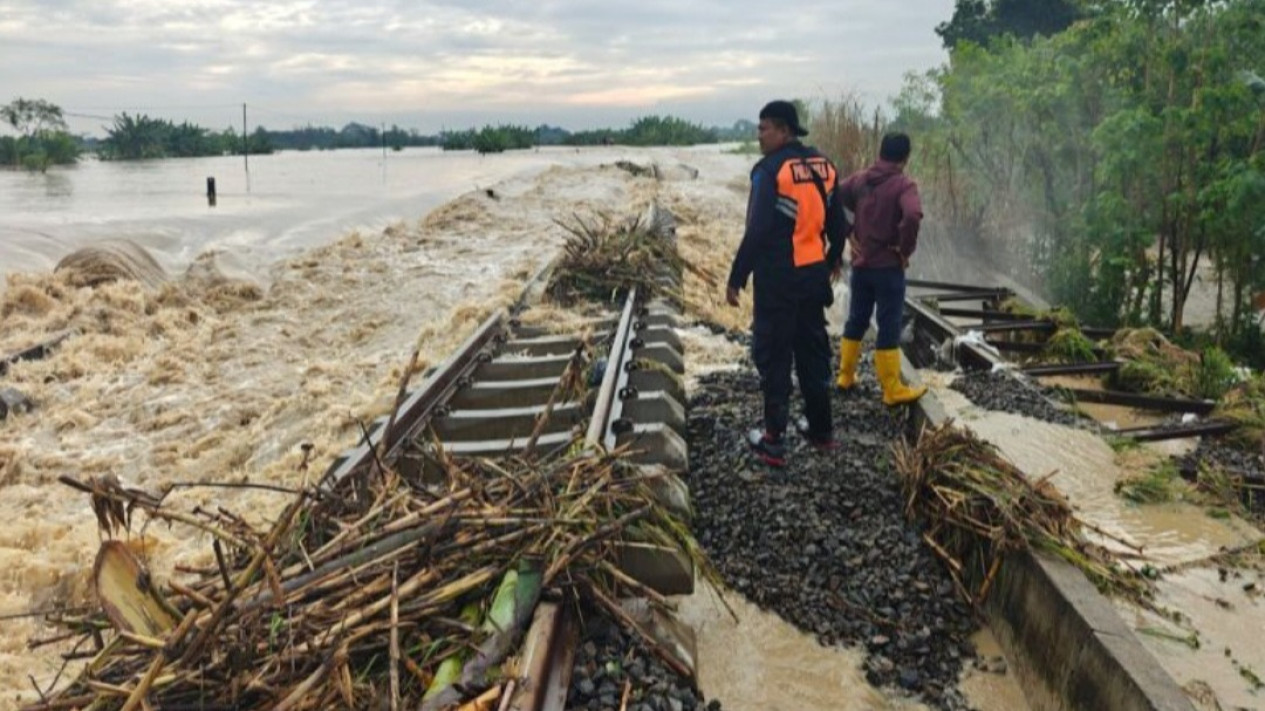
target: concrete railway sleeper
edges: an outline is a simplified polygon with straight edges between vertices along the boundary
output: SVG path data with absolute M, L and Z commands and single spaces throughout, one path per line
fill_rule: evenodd
M 630 449 L 629 459 L 653 473 L 657 497 L 673 511 L 689 514 L 689 491 L 675 473 L 687 468 L 682 344 L 674 329 L 679 323 L 675 307 L 662 300 L 645 300 L 632 288 L 619 309 L 586 322 L 584 332 L 561 334 L 540 326 L 526 326 L 531 306 L 492 315 L 416 389 L 407 392 L 395 415 L 374 421 L 360 445 L 336 458 L 321 482 L 331 493 L 353 487 L 380 466 L 392 467 L 407 479 L 431 482 L 437 456 L 492 458 L 523 455 L 529 448 L 542 455 L 575 446 Z M 517 684 L 510 710 L 564 710 L 581 625 L 567 605 L 545 600 L 537 607 L 520 653 L 522 682 Z M 633 586 L 642 586 L 657 595 L 681 595 L 693 592 L 695 572 L 691 561 L 677 551 L 651 544 L 618 544 L 617 565 Z M 632 598 L 621 604 L 631 619 L 677 659 L 682 670 L 695 668 L 692 632 Z M 584 367 L 586 353 L 593 358 L 584 377 L 590 387 L 582 398 L 573 398 L 561 388 L 569 368 Z
M 911 345 L 907 350 L 915 365 L 925 367 L 941 364 L 977 371 L 1003 372 L 1021 380 L 1023 375 L 1033 379 L 1056 376 L 1082 376 L 1119 371 L 1122 363 L 1108 359 L 1103 349 L 1093 348 L 1098 362 L 1025 366 L 1007 354 L 1036 355 L 1046 351 L 1045 339 L 1058 329 L 1058 324 L 1048 319 L 1036 319 L 1000 311 L 1000 301 L 1018 298 L 1008 289 L 909 280 L 914 293 L 907 297 L 905 313 L 912 334 Z M 1187 413 L 1203 417 L 1212 413 L 1215 403 L 1187 398 L 1151 396 L 1099 388 L 1073 387 L 1059 384 L 1051 390 L 1076 403 L 1116 405 L 1154 414 Z M 1155 441 L 1198 437 L 1229 432 L 1235 427 L 1231 422 L 1216 419 L 1185 422 L 1156 426 L 1120 428 L 1114 434 L 1140 441 Z M 940 308 L 947 294 L 951 301 L 980 300 L 983 309 Z M 1038 342 L 998 339 L 1001 333 L 1040 333 Z M 1114 329 L 1083 328 L 1081 333 L 1094 338 L 1109 338 L 1117 333 Z M 937 288 L 934 294 L 917 293 L 918 288 Z

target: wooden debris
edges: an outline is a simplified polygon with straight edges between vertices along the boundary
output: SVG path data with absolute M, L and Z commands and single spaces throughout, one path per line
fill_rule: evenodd
M 156 638 L 162 637 L 176 626 L 177 621 L 171 617 L 154 587 L 149 573 L 135 558 L 124 543 L 110 539 L 102 544 L 94 566 L 93 577 L 98 600 L 114 628 L 120 632 Z
M 1047 477 L 1033 481 L 1006 460 L 992 446 L 950 421 L 939 427 L 922 431 L 915 446 L 897 443 L 894 457 L 906 500 L 906 516 L 927 526 L 923 539 L 944 562 L 958 587 L 972 604 L 982 605 L 1000 569 L 1003 556 L 1016 551 L 1039 550 L 1055 554 L 1081 569 L 1104 593 L 1122 595 L 1144 604 L 1154 595 L 1151 582 L 1106 548 L 1087 539 L 1086 530 L 1127 547 L 1134 547 L 1082 522 Z
M 716 275 L 679 257 L 674 238 L 675 225 L 650 213 L 650 217 L 643 216 L 619 222 L 606 214 L 590 221 L 575 216 L 571 222 L 557 222 L 569 235 L 546 291 L 547 295 L 556 302 L 564 304 L 587 300 L 601 303 L 610 302 L 615 295 L 635 286 L 643 293 L 681 301 L 681 274 L 687 270 L 711 286 L 717 283 Z
M 101 550 L 98 579 L 107 611 L 64 621 L 70 640 L 105 633 L 101 651 L 77 678 L 27 708 L 31 711 L 91 705 L 94 709 L 159 708 L 312 709 L 363 705 L 377 699 L 384 707 L 440 709 L 495 709 L 512 695 L 519 668 L 511 659 L 542 597 L 569 605 L 584 597 L 644 636 L 646 644 L 684 673 L 690 672 L 614 602 L 623 583 L 616 576 L 620 543 L 676 541 L 680 549 L 697 556 L 697 544 L 684 538 L 685 525 L 659 503 L 639 470 L 620 452 L 583 453 L 538 460 L 461 460 L 439 457 L 446 483 L 443 491 L 425 490 L 421 481 L 406 480 L 389 469 L 334 491 L 298 493 L 270 529 L 257 531 L 229 512 L 175 512 L 158 497 L 124 486 L 112 477 L 62 481 L 91 496 L 102 529 L 109 536 L 153 520 L 210 533 L 223 561 L 171 585 L 150 579 L 120 543 L 108 540 Z

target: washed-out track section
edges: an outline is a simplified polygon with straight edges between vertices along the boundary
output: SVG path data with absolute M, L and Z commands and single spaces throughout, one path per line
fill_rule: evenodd
M 577 444 L 610 450 L 631 443 L 629 459 L 637 465 L 655 468 L 663 482 L 659 497 L 679 512 L 689 512 L 688 491 L 675 474 L 687 468 L 684 366 L 675 307 L 661 300 L 646 300 L 633 288 L 618 307 L 585 321 L 579 329 L 564 333 L 530 323 L 529 306 L 520 305 L 489 317 L 446 361 L 430 372 L 418 388 L 406 392 L 394 416 L 379 418 L 368 427 L 360 445 L 338 457 L 322 478 L 322 487 L 334 491 L 351 492 L 381 466 L 391 467 L 405 477 L 429 483 L 438 447 L 448 456 L 489 458 L 521 456 L 530 448 L 539 456 Z M 541 601 L 523 643 L 520 672 L 524 682 L 516 687 L 510 709 L 517 711 L 563 711 L 581 629 L 569 605 Z M 665 596 L 692 593 L 695 574 L 691 562 L 678 552 L 647 544 L 626 543 L 619 548 L 619 565 L 631 578 Z M 693 633 L 652 610 L 643 600 L 628 599 L 623 606 L 686 666 L 694 668 Z M 558 396 L 568 369 L 583 349 L 592 349 L 594 366 L 585 371 L 591 386 L 581 401 Z
M 1025 696 L 1034 708 L 1114 709 L 1144 711 L 1195 711 L 1184 691 L 1141 644 L 1110 601 L 1105 600 L 1079 569 L 1058 557 L 1037 551 L 1018 551 L 1006 555 L 982 611 L 1009 658 L 1022 670 Z M 1028 380 L 1051 375 L 1091 375 L 1111 372 L 1123 365 L 1096 348 L 1097 363 L 1034 365 L 1022 363 L 1023 356 L 1044 351 L 1044 337 L 1056 333 L 1058 325 L 1047 319 L 1034 319 L 1004 312 L 1000 304 L 1015 295 L 1008 289 L 910 279 L 911 294 L 905 301 L 905 317 L 913 337 L 903 346 L 910 365 L 923 368 L 947 366 L 996 373 L 994 377 L 1013 378 L 1039 398 L 1041 394 Z M 1145 441 L 1215 436 L 1233 430 L 1234 424 L 1213 418 L 1199 419 L 1213 412 L 1212 402 L 1177 398 L 1152 397 L 1108 390 L 1070 389 L 1076 401 L 1118 405 L 1159 414 L 1194 414 L 1195 420 L 1171 424 L 1113 430 L 1110 434 Z M 941 426 L 949 417 L 932 392 L 926 394 L 914 407 L 913 427 Z M 1082 328 L 1090 339 L 1114 336 L 1112 329 Z M 918 379 L 916 372 L 906 371 L 907 379 Z M 981 572 L 973 583 L 983 582 Z
M 1045 351 L 1044 340 L 1058 329 L 1056 322 L 1003 311 L 1000 304 L 1017 296 L 1007 288 L 910 279 L 907 283 L 911 293 L 905 300 L 905 319 L 912 324 L 912 342 L 904 350 L 917 367 L 948 365 L 971 371 L 995 371 L 1031 379 L 1061 375 L 1076 376 L 1105 374 L 1121 368 L 1122 363 L 1109 359 L 1103 350 L 1095 348 L 1096 362 L 1046 365 L 1026 365 L 1020 361 L 1025 357 Z M 1195 419 L 1178 423 L 1117 429 L 1109 433 L 1143 442 L 1222 435 L 1234 429 L 1234 423 L 1209 417 L 1216 404 L 1210 401 L 1154 396 L 1104 389 L 1058 388 L 1076 402 L 1122 406 L 1159 415 L 1194 415 Z M 1108 328 L 1082 327 L 1081 331 L 1091 339 L 1112 338 L 1118 331 Z

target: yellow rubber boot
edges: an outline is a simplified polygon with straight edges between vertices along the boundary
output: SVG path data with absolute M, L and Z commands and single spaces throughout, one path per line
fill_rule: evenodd
M 856 370 L 859 360 L 862 342 L 845 338 L 841 340 L 840 351 L 840 363 L 836 383 L 837 389 L 846 390 L 853 388 L 856 383 Z
M 899 349 L 875 350 L 875 366 L 878 378 L 883 390 L 883 400 L 886 405 L 891 406 L 912 402 L 920 398 L 926 391 L 926 386 L 912 388 L 904 384 L 901 379 L 900 368 L 901 362 Z

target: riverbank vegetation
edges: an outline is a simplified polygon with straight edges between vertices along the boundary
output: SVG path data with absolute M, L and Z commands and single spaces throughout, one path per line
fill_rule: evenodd
M 674 116 L 642 116 L 623 129 L 603 128 L 575 132 L 546 124 L 534 127 L 504 124 L 426 134 L 396 125 L 376 127 L 352 121 L 340 129 L 310 125 L 275 131 L 259 125 L 244 139 L 231 125 L 221 132 L 193 124 L 124 112 L 115 116 L 102 141 L 68 134 L 61 108 L 46 101 L 18 99 L 1 109 L 0 116 L 18 132 L 18 137 L 0 136 L 0 165 L 45 169 L 52 164 L 73 164 L 81 152 L 94 151 L 102 160 L 131 160 L 251 154 L 266 154 L 278 150 L 332 150 L 346 148 L 389 148 L 397 151 L 407 147 L 441 147 L 445 150 L 474 150 L 482 154 L 553 145 L 589 146 L 593 145 L 676 146 L 747 140 L 755 137 L 755 123 L 742 119 L 730 127 L 705 127 Z
M 1028 15 L 1000 0 L 987 4 L 961 0 L 953 20 L 940 28 L 952 58 L 947 66 L 911 81 L 898 104 L 898 122 L 921 135 L 920 177 L 933 189 L 934 208 L 952 220 L 954 232 L 978 236 L 984 253 L 997 255 L 1018 281 L 1038 284 L 1051 300 L 1069 306 L 1083 321 L 1100 326 L 1159 326 L 1187 345 L 1217 344 L 1260 367 L 1265 365 L 1260 318 L 1252 296 L 1265 290 L 1265 79 L 1265 2 L 1258 0 L 1176 3 L 1128 0 L 1085 6 L 1071 2 L 1028 3 Z M 1204 294 L 1207 332 L 1196 335 L 1188 323 L 1194 294 Z
M 1083 323 L 1099 326 L 1157 327 L 1193 351 L 1216 345 L 1260 369 L 1265 361 L 1265 115 L 1265 0 L 1169 3 L 1156 0 L 1118 0 L 1093 4 L 1070 0 L 959 0 L 953 18 L 937 29 L 951 53 L 947 65 L 908 80 L 889 117 L 878 117 L 857 102 L 843 101 L 814 111 L 812 137 L 848 170 L 858 165 L 848 146 L 862 147 L 861 164 L 873 159 L 873 143 L 884 130 L 901 129 L 915 137 L 915 154 L 910 168 L 921 184 L 926 210 L 948 229 L 957 250 L 974 255 L 1074 312 Z

